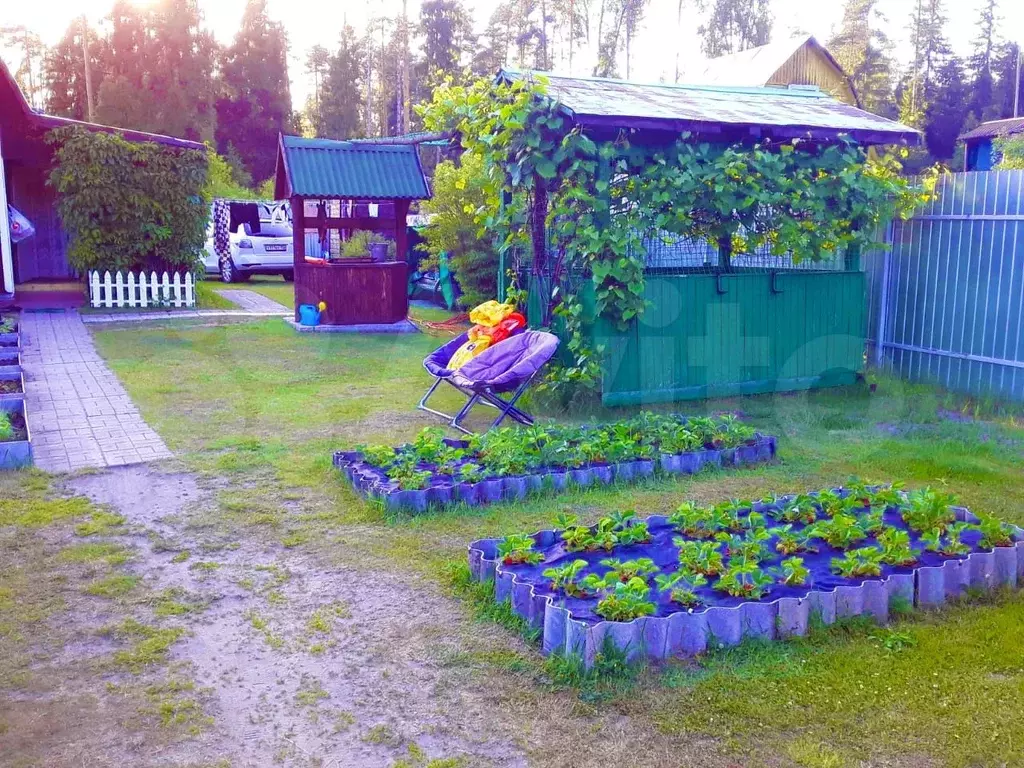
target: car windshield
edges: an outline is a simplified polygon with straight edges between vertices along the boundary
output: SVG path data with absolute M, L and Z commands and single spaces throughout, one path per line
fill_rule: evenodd
M 274 223 L 264 220 L 260 222 L 260 236 L 267 237 L 291 237 L 293 231 L 291 226 L 286 222 L 278 223 Z

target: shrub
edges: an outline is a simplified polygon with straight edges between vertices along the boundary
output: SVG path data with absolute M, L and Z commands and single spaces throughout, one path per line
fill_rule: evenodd
M 205 196 L 209 162 L 205 151 L 173 148 L 149 142 L 130 142 L 117 133 L 94 132 L 75 126 L 50 131 L 46 140 L 55 146 L 55 159 L 48 183 L 58 191 L 57 209 L 70 239 L 68 254 L 70 264 L 82 273 L 91 269 L 193 269 L 204 245 L 209 203 Z

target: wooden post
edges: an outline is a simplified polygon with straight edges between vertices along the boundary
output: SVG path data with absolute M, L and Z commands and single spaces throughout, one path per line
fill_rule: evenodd
M 394 204 L 395 210 L 395 225 L 396 259 L 398 261 L 407 262 L 407 250 L 408 246 L 407 237 L 407 217 L 410 204 L 408 200 L 395 200 Z
M 291 200 L 293 235 L 293 275 L 294 307 L 295 321 L 299 321 L 298 299 L 299 285 L 305 265 L 305 228 L 304 199 L 299 196 L 292 196 Z

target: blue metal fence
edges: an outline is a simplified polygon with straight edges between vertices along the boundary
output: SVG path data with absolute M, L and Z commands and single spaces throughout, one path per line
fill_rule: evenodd
M 910 380 L 934 382 L 963 393 L 1024 401 L 1024 171 L 993 171 L 949 174 L 941 179 L 936 200 L 912 219 L 892 223 L 887 234 L 892 250 L 865 255 L 864 262 L 868 280 L 868 333 L 874 364 Z

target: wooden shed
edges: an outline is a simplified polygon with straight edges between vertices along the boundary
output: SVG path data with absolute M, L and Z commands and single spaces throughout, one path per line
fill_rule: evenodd
M 766 252 L 727 258 L 724 264 L 706 242 L 677 239 L 669 245 L 658 233 L 648 233 L 654 247 L 646 248 L 644 298 L 650 307 L 624 330 L 595 315 L 596 293 L 589 276 L 551 272 L 549 256 L 536 256 L 525 270 L 519 265 L 520 284 L 528 286 L 531 323 L 545 322 L 544 311 L 555 283 L 578 297 L 584 310 L 584 331 L 593 349 L 602 348 L 602 399 L 606 406 L 627 406 L 718 396 L 801 390 L 853 383 L 863 367 L 866 326 L 866 284 L 858 253 L 839 254 L 828 263 L 802 263 Z M 920 143 L 919 131 L 837 100 L 818 90 L 744 86 L 653 84 L 539 73 L 547 80 L 546 92 L 573 126 L 595 140 L 612 140 L 626 132 L 632 145 L 657 146 L 675 142 L 685 131 L 692 141 L 720 144 L 800 141 L 805 146 L 853 141 L 863 146 Z M 533 73 L 503 70 L 499 81 L 533 78 Z M 549 240 L 542 227 L 534 242 Z
M 849 76 L 831 53 L 812 36 L 803 35 L 704 61 L 686 69 L 681 75 L 681 83 L 698 85 L 744 87 L 770 87 L 815 86 L 841 102 L 854 106 L 861 106 Z
M 76 125 L 92 130 L 117 132 L 129 141 L 150 141 L 177 148 L 205 151 L 203 144 L 170 137 L 94 124 L 38 113 L 31 108 L 6 66 L 0 60 L 0 212 L 4 217 L 0 231 L 0 256 L 2 260 L 3 294 L 9 298 L 15 294 L 16 286 L 34 280 L 57 281 L 76 277 L 67 259 L 67 239 L 56 209 L 56 192 L 46 184 L 53 161 L 53 148 L 45 142 L 46 133 L 55 128 Z M 16 245 L 10 242 L 6 219 L 7 203 L 14 206 L 29 219 L 35 229 L 35 235 Z

